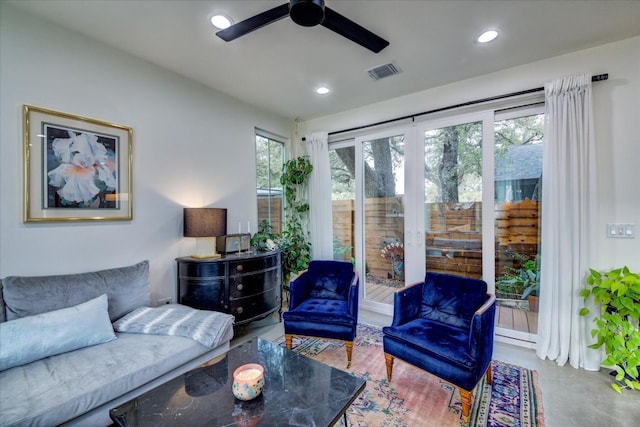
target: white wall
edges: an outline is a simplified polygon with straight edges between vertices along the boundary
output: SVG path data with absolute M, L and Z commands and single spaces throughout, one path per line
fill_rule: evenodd
M 42 21 L 0 1 L 0 276 L 68 273 L 127 265 L 149 258 L 154 298 L 175 295 L 175 257 L 189 254 L 194 242 L 182 237 L 182 206 L 212 206 L 229 208 L 229 229 L 235 231 L 239 220 L 256 222 L 253 127 L 258 127 L 288 137 L 293 125 L 289 120 L 259 110 L 124 53 Z M 640 118 L 640 37 L 608 45 L 518 67 L 303 123 L 300 127 L 300 135 L 319 130 L 333 131 L 471 100 L 539 86 L 556 77 L 587 70 L 595 74 L 608 72 L 610 80 L 594 84 L 600 205 L 598 245 L 601 253 L 595 268 L 607 268 L 625 264 L 640 271 L 640 240 L 613 240 L 605 237 L 606 222 L 634 222 L 640 235 L 640 138 L 637 124 Z M 130 222 L 28 224 L 22 222 L 22 139 L 21 108 L 26 103 L 133 127 L 133 177 L 134 219 Z
M 597 239 L 599 256 L 593 268 L 606 269 L 626 265 L 635 271 L 640 271 L 640 130 L 640 36 L 631 39 L 549 59 L 436 88 L 337 114 L 308 121 L 301 124 L 301 135 L 319 131 L 337 131 L 478 99 L 544 86 L 545 82 L 566 75 L 588 71 L 594 74 L 609 73 L 609 81 L 594 83 L 594 100 L 600 208 L 598 213 L 599 223 Z M 637 238 L 633 239 L 612 239 L 606 237 L 606 223 L 635 223 Z
M 151 264 L 152 297 L 156 299 L 175 295 L 175 257 L 189 255 L 195 242 L 182 236 L 182 207 L 227 207 L 229 232 L 236 232 L 238 221 L 243 221 L 244 231 L 248 220 L 256 230 L 254 126 L 289 138 L 293 128 L 292 121 L 255 108 L 129 55 L 30 16 L 2 2 L 0 17 L 0 276 L 58 274 L 122 266 L 149 259 Z M 22 125 L 21 108 L 24 103 L 133 127 L 133 221 L 68 223 L 26 224 L 22 223 Z

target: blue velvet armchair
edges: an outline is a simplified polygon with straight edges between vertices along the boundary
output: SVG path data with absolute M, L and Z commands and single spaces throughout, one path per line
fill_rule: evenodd
M 392 325 L 383 328 L 383 345 L 388 381 L 391 381 L 394 358 L 398 358 L 432 374 L 458 387 L 461 395 L 463 417 L 467 421 L 470 413 L 473 391 L 482 376 L 487 374 L 487 383 L 491 385 L 491 367 L 490 363 L 492 358 L 495 310 L 495 296 L 487 294 L 487 284 L 481 280 L 445 274 L 427 273 L 424 282 L 415 283 L 397 291 L 394 295 L 394 312 Z
M 359 279 L 350 262 L 327 260 L 312 260 L 306 270 L 297 275 L 290 283 L 289 310 L 283 313 L 286 348 L 291 349 L 293 336 L 310 336 L 344 341 L 347 353 L 347 367 L 350 367 L 353 343 L 355 337 L 358 317 L 358 303 Z

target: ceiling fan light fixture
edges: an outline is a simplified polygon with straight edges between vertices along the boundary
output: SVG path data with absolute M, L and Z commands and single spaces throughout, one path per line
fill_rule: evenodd
M 215 27 L 222 30 L 227 28 L 231 26 L 232 24 L 232 20 L 228 17 L 224 15 L 220 14 L 215 14 L 217 15 L 213 15 L 210 19 L 211 24 Z
M 330 91 L 331 90 L 327 87 L 325 86 L 321 86 L 316 89 L 316 93 L 320 95 L 325 95 L 329 93 Z
M 388 46 L 389 42 L 330 8 L 325 6 L 324 0 L 289 0 L 289 2 L 282 4 L 234 24 L 227 28 L 216 32 L 216 35 L 225 41 L 229 42 L 282 19 L 288 17 L 298 25 L 309 27 L 320 25 L 375 53 L 379 53 L 383 49 Z
M 323 22 L 325 15 L 325 11 L 324 0 L 291 0 L 290 5 L 289 16 L 296 24 L 307 27 L 313 27 Z
M 476 40 L 479 43 L 486 43 L 490 42 L 494 40 L 498 37 L 498 31 L 494 30 L 487 30 L 478 36 Z

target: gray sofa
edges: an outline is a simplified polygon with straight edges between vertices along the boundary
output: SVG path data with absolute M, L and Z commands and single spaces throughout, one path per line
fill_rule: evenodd
M 140 307 L 151 306 L 148 276 L 148 260 L 132 266 L 79 274 L 33 277 L 5 277 L 0 285 L 0 370 L 0 413 L 0 426 L 44 426 L 67 425 L 103 426 L 112 424 L 107 413 L 110 409 L 209 360 L 226 352 L 233 334 L 233 318 L 226 314 L 196 310 L 180 305 L 165 306 L 149 309 Z M 189 310 L 214 317 L 215 329 L 208 324 L 206 330 L 215 330 L 207 346 L 184 335 L 165 334 L 152 329 L 153 334 L 117 332 L 119 324 L 135 325 L 134 320 L 141 320 L 139 310 L 164 310 L 163 319 L 170 307 L 177 308 L 171 312 Z M 161 323 L 153 320 L 154 327 Z

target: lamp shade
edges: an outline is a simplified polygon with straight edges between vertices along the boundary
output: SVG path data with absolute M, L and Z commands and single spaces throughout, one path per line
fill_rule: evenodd
M 227 209 L 215 208 L 184 208 L 184 237 L 214 237 L 226 235 L 227 229 Z

